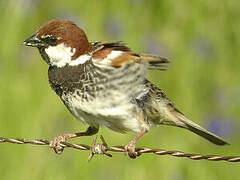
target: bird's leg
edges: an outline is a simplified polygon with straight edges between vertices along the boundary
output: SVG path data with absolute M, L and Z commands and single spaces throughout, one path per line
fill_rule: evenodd
M 138 140 L 147 132 L 144 128 L 138 135 L 137 133 L 137 136 L 130 141 L 125 147 L 125 154 L 128 155 L 129 155 L 129 157 L 134 159 L 135 158 L 140 155 L 141 154 L 139 154 L 135 151 L 137 139 Z
M 97 127 L 89 126 L 85 132 L 73 133 L 64 134 L 59 136 L 56 136 L 50 143 L 50 147 L 54 149 L 55 153 L 60 154 L 63 152 L 64 147 L 59 143 L 64 142 L 68 139 L 82 136 L 91 136 L 97 133 L 98 132 L 98 128 Z

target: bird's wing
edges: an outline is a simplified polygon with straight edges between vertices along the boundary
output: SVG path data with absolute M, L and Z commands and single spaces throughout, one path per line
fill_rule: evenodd
M 167 58 L 155 55 L 145 54 L 138 54 L 132 51 L 131 49 L 126 46 L 121 42 L 114 42 L 106 43 L 96 42 L 92 44 L 94 48 L 93 57 L 95 63 L 106 65 L 110 65 L 114 67 L 120 67 L 126 64 L 137 63 L 144 63 L 148 64 L 149 69 L 166 70 L 168 65 L 170 61 Z

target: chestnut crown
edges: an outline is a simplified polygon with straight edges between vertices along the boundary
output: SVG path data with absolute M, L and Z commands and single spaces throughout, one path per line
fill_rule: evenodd
M 71 47 L 72 51 L 75 49 L 74 55 L 72 57 L 73 60 L 79 57 L 79 56 L 89 52 L 93 49 L 87 38 L 83 30 L 76 25 L 76 24 L 69 20 L 63 19 L 57 18 L 59 19 L 54 19 L 41 26 L 37 32 L 37 33 L 32 36 L 24 41 L 24 45 L 37 47 L 40 48 L 47 48 L 50 46 L 55 46 L 59 44 L 64 43 L 65 46 L 70 47 Z

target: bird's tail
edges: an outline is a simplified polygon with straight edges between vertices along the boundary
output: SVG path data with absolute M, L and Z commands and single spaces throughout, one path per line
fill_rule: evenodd
M 179 122 L 180 120 L 179 126 L 180 126 L 189 130 L 200 136 L 217 145 L 224 145 L 229 144 L 229 143 L 225 141 L 225 140 L 218 136 L 208 131 L 202 127 L 190 120 L 182 114 L 179 112 L 174 112 L 175 114 L 175 118 L 176 116 Z

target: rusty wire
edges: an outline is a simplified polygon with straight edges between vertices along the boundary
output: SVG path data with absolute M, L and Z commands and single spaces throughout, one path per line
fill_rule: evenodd
M 236 162 L 240 162 L 240 156 L 229 156 L 209 155 L 202 155 L 198 154 L 186 153 L 176 150 L 170 150 L 172 151 L 160 149 L 153 149 L 146 147 L 142 147 L 140 148 L 136 148 L 136 152 L 140 155 L 146 153 L 152 153 L 158 155 L 168 155 L 176 157 L 183 157 L 188 158 L 194 160 L 200 160 L 219 161 Z M 116 152 L 121 152 L 125 153 L 125 151 L 124 146 L 111 146 L 109 147 L 102 136 L 100 136 L 101 140 L 102 140 L 102 144 L 97 144 L 96 141 L 97 137 L 95 137 L 92 145 L 78 144 L 72 144 L 67 142 L 63 142 L 62 141 L 61 146 L 69 148 L 72 148 L 80 150 L 90 150 L 91 152 L 90 157 L 89 155 L 88 162 L 89 162 L 95 154 L 103 154 L 109 157 L 113 156 L 107 152 L 109 151 Z M 49 145 L 50 142 L 48 140 L 38 139 L 30 140 L 18 138 L 8 138 L 0 137 L 0 143 L 6 143 L 23 144 L 44 145 Z

